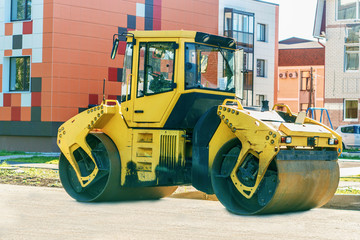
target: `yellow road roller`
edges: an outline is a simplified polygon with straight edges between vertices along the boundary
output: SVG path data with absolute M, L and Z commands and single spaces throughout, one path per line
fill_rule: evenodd
M 197 189 L 208 194 L 215 194 L 221 203 L 232 213 L 245 215 L 299 211 L 321 206 L 330 200 L 337 189 L 339 178 L 338 156 L 341 152 L 341 137 L 327 126 L 306 117 L 304 113 L 294 114 L 287 105 L 275 105 L 272 110 L 243 107 L 241 103 L 242 94 L 244 53 L 236 48 L 236 43 L 233 39 L 194 31 L 135 31 L 122 34 L 127 38 L 122 77 L 120 100 L 104 100 L 101 104 L 83 111 L 66 122 L 59 128 L 57 142 L 61 152 L 59 167 L 60 178 L 64 188 L 71 197 L 81 202 L 157 199 L 171 195 L 179 185 L 192 185 Z M 115 58 L 120 35 L 114 35 L 114 44 L 111 57 Z

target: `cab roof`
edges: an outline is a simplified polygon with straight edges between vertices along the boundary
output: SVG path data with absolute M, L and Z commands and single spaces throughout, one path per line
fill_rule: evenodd
M 186 38 L 195 40 L 195 42 L 202 43 L 229 48 L 236 49 L 236 42 L 232 38 L 221 36 L 206 33 L 193 31 L 181 30 L 176 30 L 154 31 L 139 31 L 135 30 L 137 31 L 129 31 L 128 33 L 130 36 L 133 35 L 135 39 L 140 38 Z

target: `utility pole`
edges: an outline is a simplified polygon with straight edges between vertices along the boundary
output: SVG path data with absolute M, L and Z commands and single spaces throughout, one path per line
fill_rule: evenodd
M 313 80 L 314 82 L 313 75 L 313 69 L 311 66 L 310 71 L 310 84 L 309 95 L 309 99 L 308 108 L 313 107 L 315 107 L 315 100 L 313 96 L 314 89 L 313 88 Z M 314 116 L 310 116 L 313 117 L 315 120 L 316 118 L 316 114 L 314 111 Z M 309 114 L 311 114 L 310 112 Z

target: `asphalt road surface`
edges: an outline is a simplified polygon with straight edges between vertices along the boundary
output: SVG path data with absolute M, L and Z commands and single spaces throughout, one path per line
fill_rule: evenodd
M 98 204 L 80 203 L 73 200 L 61 189 L 7 185 L 0 184 L 0 240 L 21 239 L 34 239 L 38 240 L 59 239 L 63 240 L 74 239 L 112 239 L 168 239 L 217 239 L 288 239 L 360 239 L 360 211 L 338 210 L 320 208 L 298 213 L 258 216 L 237 216 L 227 212 L 219 202 L 213 201 L 167 198 L 156 201 L 151 201 Z

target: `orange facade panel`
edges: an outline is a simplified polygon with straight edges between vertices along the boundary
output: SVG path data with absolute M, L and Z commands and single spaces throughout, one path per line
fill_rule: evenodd
M 42 107 L 41 110 L 41 121 L 46 122 L 52 121 L 52 107 Z
M 52 93 L 50 92 L 42 92 L 41 95 L 41 106 L 44 107 L 51 107 L 52 105 Z
M 13 23 L 5 23 L 5 36 L 9 36 L 13 35 Z
M 31 107 L 22 107 L 21 110 L 21 121 L 31 121 Z
M 43 0 L 43 13 L 42 24 L 38 24 L 39 18 L 31 22 L 31 31 L 23 31 L 23 34 L 42 34 L 42 46 L 33 48 L 29 47 L 28 37 L 22 38 L 25 48 L 21 46 L 22 56 L 32 56 L 31 71 L 31 78 L 37 83 L 31 85 L 36 89 L 31 89 L 29 93 L 24 94 L 16 93 L 7 93 L 3 94 L 4 107 L 0 107 L 0 121 L 25 121 L 62 122 L 77 114 L 80 108 L 87 108 L 89 104 L 99 104 L 102 99 L 103 79 L 106 78 L 105 93 L 108 98 L 115 99 L 121 94 L 121 85 L 120 81 L 123 62 L 123 51 L 119 51 L 119 55 L 116 60 L 110 60 L 110 54 L 113 34 L 135 29 L 140 30 L 193 30 L 216 34 L 218 30 L 218 0 L 186 0 L 182 1 L 174 0 L 111 0 L 105 1 L 91 0 L 85 1 L 63 0 Z M 13 23 L 4 24 L 5 35 L 10 36 L 14 34 Z M 9 49 L 3 53 L 7 57 L 12 56 L 14 51 Z M 2 65 L 0 65 L 0 80 L 2 80 Z M 120 44 L 125 47 L 125 41 Z M 3 86 L 0 82 L 0 92 Z M 42 32 L 38 27 L 42 25 Z
M 22 49 L 22 55 L 25 56 L 31 56 L 32 54 L 32 49 Z
M 1 107 L 0 110 L 0 121 L 11 121 L 11 107 Z
M 7 57 L 12 56 L 12 50 L 4 50 L 4 56 Z
M 52 107 L 51 110 L 51 121 L 56 122 L 63 122 L 69 119 L 78 113 L 78 108 L 57 107 L 56 107 Z M 45 115 L 44 118 L 46 117 Z
M 19 93 L 12 93 L 11 96 L 11 106 L 14 107 L 20 107 L 21 105 L 21 94 Z

